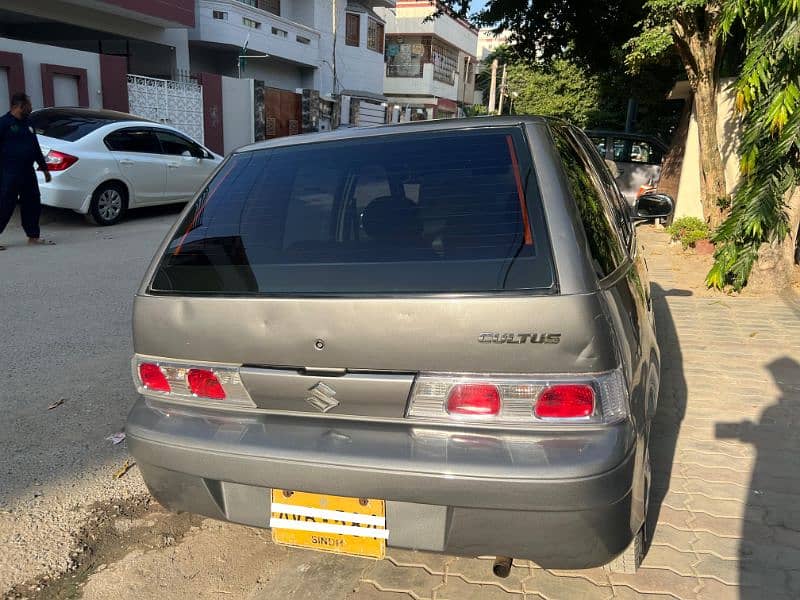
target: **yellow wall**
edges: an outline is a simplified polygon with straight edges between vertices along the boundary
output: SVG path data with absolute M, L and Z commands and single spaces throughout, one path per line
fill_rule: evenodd
M 739 173 L 738 141 L 741 130 L 739 117 L 735 114 L 734 107 L 735 94 L 732 88 L 734 79 L 723 79 L 720 83 L 720 91 L 718 95 L 718 123 L 717 132 L 726 173 L 727 188 L 729 193 L 733 192 L 738 184 Z M 693 108 L 687 139 L 675 212 L 676 219 L 685 216 L 694 216 L 702 218 L 698 129 L 695 110 Z

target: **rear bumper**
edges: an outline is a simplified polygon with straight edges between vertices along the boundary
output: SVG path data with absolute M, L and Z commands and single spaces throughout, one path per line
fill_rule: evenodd
M 83 214 L 87 213 L 90 200 L 91 192 L 88 188 L 89 184 L 84 181 L 73 178 L 67 173 L 53 173 L 52 181 L 48 184 L 44 180 L 43 175 L 38 174 L 41 199 L 42 204 L 53 207 L 70 209 Z
M 151 407 L 141 399 L 132 410 L 126 429 L 130 448 L 152 493 L 164 506 L 260 527 L 268 527 L 271 488 L 299 490 L 348 496 L 386 499 L 390 546 L 468 556 L 499 555 L 528 559 L 548 568 L 587 568 L 607 563 L 626 548 L 639 526 L 634 520 L 634 482 L 641 476 L 632 435 L 627 424 L 577 436 L 573 433 L 545 438 L 524 432 L 451 433 L 390 423 L 370 424 L 271 416 L 235 417 L 229 413 L 181 413 Z M 589 475 L 585 468 L 600 465 L 609 459 L 614 466 Z M 566 467 L 565 459 L 586 456 L 585 463 Z M 585 469 L 581 476 L 563 476 L 576 469 Z M 601 447 L 613 455 L 600 460 Z

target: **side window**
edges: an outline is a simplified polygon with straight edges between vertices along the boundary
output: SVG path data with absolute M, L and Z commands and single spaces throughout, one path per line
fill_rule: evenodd
M 613 138 L 612 144 L 613 154 L 613 160 L 617 162 L 630 162 L 631 160 L 632 145 L 633 143 L 631 139 L 619 138 Z
M 205 158 L 205 153 L 201 147 L 188 139 L 173 133 L 159 130 L 156 135 L 161 145 L 162 153 L 173 156 L 191 156 L 195 158 Z
M 605 158 L 606 154 L 606 150 L 607 142 L 605 136 L 589 136 L 592 142 L 596 148 L 601 157 Z
M 630 160 L 632 162 L 650 164 L 660 164 L 662 159 L 660 150 L 650 143 L 645 141 L 634 141 L 632 145 Z
M 153 132 L 147 129 L 124 129 L 112 133 L 107 136 L 104 141 L 109 150 L 121 152 L 153 154 L 161 154 L 161 149 L 158 140 Z
M 623 240 L 626 247 L 630 247 L 630 242 L 633 235 L 633 230 L 630 220 L 628 205 L 620 193 L 618 186 L 605 160 L 597 156 L 592 147 L 582 135 L 576 134 L 576 140 L 583 149 L 586 156 L 593 166 L 599 182 L 605 191 L 606 204 L 613 214 L 616 227 Z
M 554 128 L 553 132 L 556 145 L 572 196 L 577 206 L 589 245 L 593 264 L 599 279 L 609 275 L 624 261 L 626 253 L 605 203 L 604 198 L 605 192 L 596 180 L 596 172 L 577 149 L 566 131 L 561 128 Z

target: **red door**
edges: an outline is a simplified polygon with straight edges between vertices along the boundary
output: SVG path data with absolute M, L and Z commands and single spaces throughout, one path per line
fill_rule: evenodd
M 301 133 L 302 111 L 302 99 L 301 95 L 288 91 L 274 88 L 266 88 L 265 95 L 266 128 L 265 135 L 266 139 L 294 135 Z

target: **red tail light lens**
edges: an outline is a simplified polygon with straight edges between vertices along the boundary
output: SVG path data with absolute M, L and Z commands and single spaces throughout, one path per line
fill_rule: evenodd
M 595 403 L 595 394 L 593 388 L 587 385 L 558 385 L 547 388 L 543 391 L 536 403 L 535 410 L 535 415 L 540 418 L 568 419 L 573 418 L 589 417 L 594 413 Z
M 54 172 L 64 171 L 76 163 L 79 159 L 74 156 L 54 150 L 50 150 L 45 159 L 46 164 L 49 171 Z
M 450 390 L 447 400 L 446 409 L 449 414 L 469 416 L 494 416 L 500 413 L 501 401 L 499 389 L 495 385 L 479 384 L 457 384 Z
M 189 369 L 187 376 L 187 381 L 190 389 L 193 394 L 199 397 L 217 400 L 225 400 L 226 394 L 219 380 L 213 371 L 200 369 Z
M 139 365 L 139 374 L 142 384 L 146 389 L 157 392 L 162 392 L 167 393 L 171 392 L 171 387 L 163 371 L 157 364 L 151 363 L 143 363 Z

